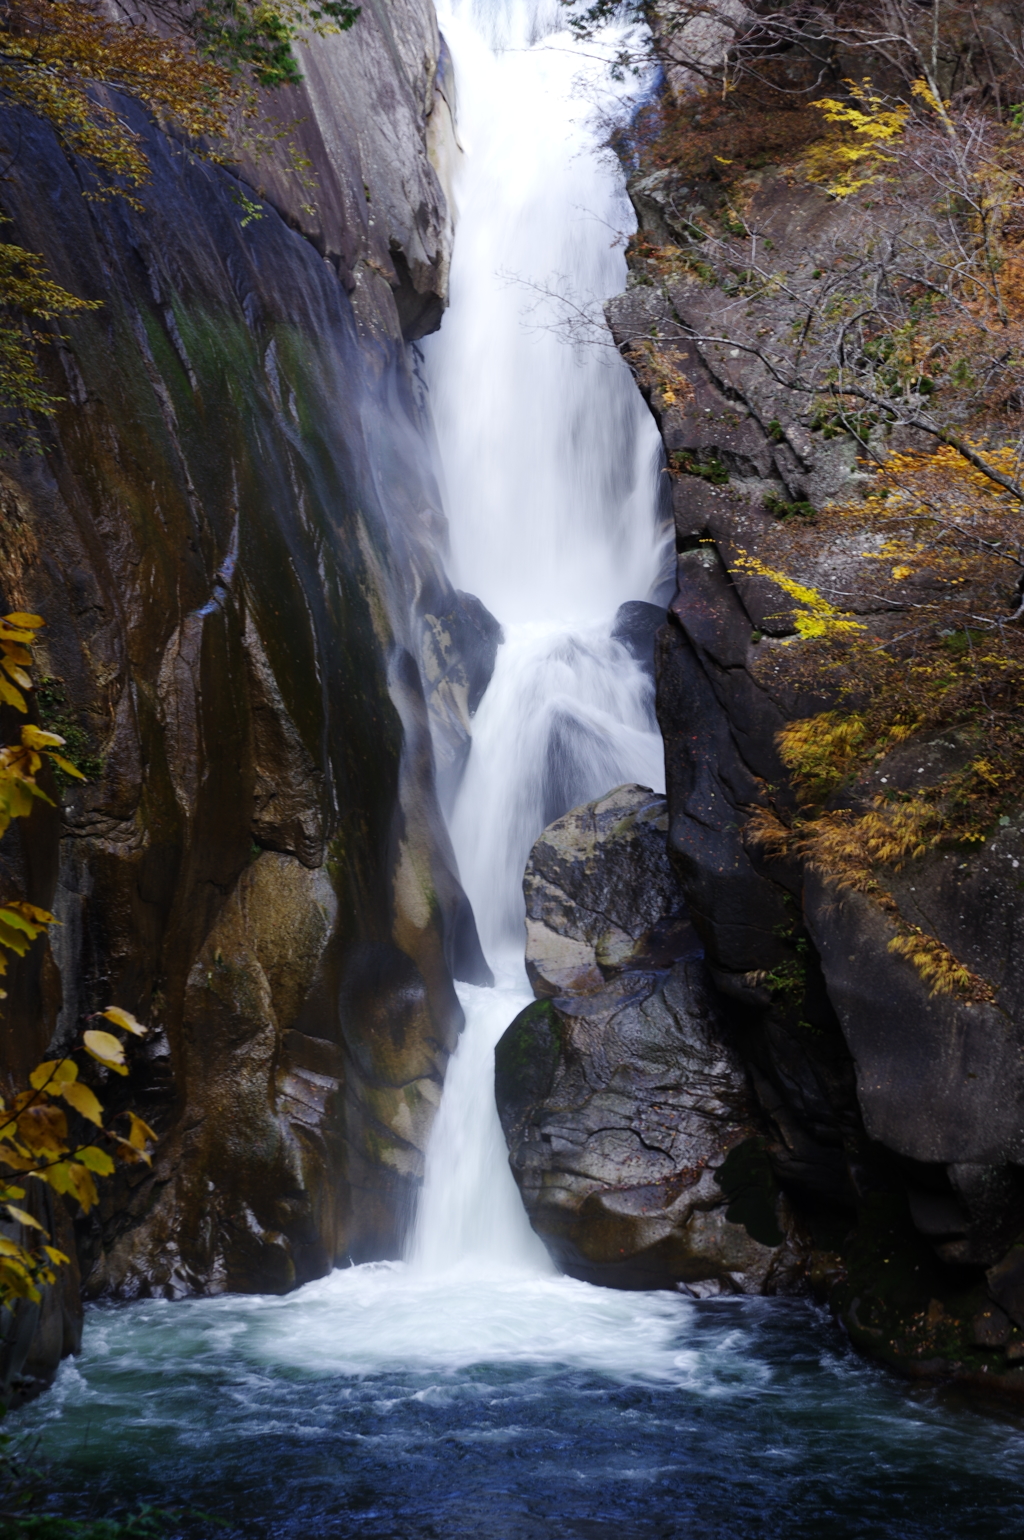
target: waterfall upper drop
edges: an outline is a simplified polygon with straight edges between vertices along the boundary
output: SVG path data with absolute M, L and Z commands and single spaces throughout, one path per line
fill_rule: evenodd
M 459 2 L 443 23 L 456 62 L 460 137 L 466 152 L 457 174 L 458 229 L 451 268 L 451 303 L 439 333 L 425 345 L 433 413 L 440 446 L 454 581 L 475 594 L 507 625 L 525 621 L 602 621 L 625 600 L 645 597 L 657 581 L 665 544 L 655 515 L 662 453 L 656 427 L 613 343 L 573 345 L 563 324 L 573 306 L 585 310 L 624 288 L 626 269 L 619 233 L 633 225 L 618 166 L 602 148 L 595 107 L 581 93 L 587 74 L 596 88 L 604 66 L 582 57 L 565 34 L 495 54 Z M 520 37 L 539 29 L 539 17 L 524 2 Z
M 505 627 L 494 676 L 476 716 L 471 754 L 452 818 L 453 844 L 490 960 L 522 949 L 522 874 L 531 844 L 547 822 L 626 779 L 662 787 L 663 767 L 649 678 L 611 632 L 618 605 L 653 593 L 665 564 L 666 535 L 658 513 L 661 448 L 654 423 L 611 339 L 575 345 L 563 325 L 567 313 L 589 313 L 625 285 L 621 233 L 633 226 L 619 168 L 605 148 L 596 92 L 608 93 L 606 68 L 559 31 L 561 8 L 543 1 L 489 6 L 457 0 L 440 18 L 456 67 L 459 133 L 465 152 L 455 180 L 458 220 L 451 272 L 451 303 L 439 333 L 423 345 L 450 529 L 450 569 L 456 585 L 479 596 Z

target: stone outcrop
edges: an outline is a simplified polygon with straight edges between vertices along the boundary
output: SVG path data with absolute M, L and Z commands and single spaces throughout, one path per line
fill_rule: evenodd
M 664 968 L 680 957 L 699 954 L 700 946 L 689 920 L 679 882 L 666 856 L 667 812 L 664 798 L 638 787 L 621 787 L 594 803 L 574 809 L 547 827 L 532 848 L 523 883 L 526 906 L 526 969 L 533 989 L 540 997 L 590 992 L 621 972 Z
M 830 702 L 770 663 L 794 626 L 775 589 L 758 576 L 730 576 L 737 555 L 776 550 L 779 502 L 807 509 L 854 485 L 858 472 L 851 444 L 810 434 L 740 353 L 663 342 L 664 359 L 689 382 L 668 404 L 660 391 L 649 392 L 669 456 L 692 472 L 672 476 L 678 572 L 669 618 L 658 639 L 658 714 L 666 745 L 670 853 L 716 989 L 743 1024 L 742 1049 L 772 1170 L 812 1235 L 811 1270 L 857 1344 L 912 1374 L 953 1374 L 1021 1392 L 1024 1340 L 1011 1310 L 1020 1252 L 1008 1249 L 1024 1228 L 1021 952 L 1022 819 L 1012 814 L 980 846 L 935 851 L 885 879 L 902 914 L 940 940 L 993 988 L 991 1004 L 933 996 L 910 962 L 888 950 L 893 923 L 874 901 L 763 853 L 744 833 L 753 809 L 788 793 L 774 738 L 787 720 L 806 716 Z M 720 333 L 730 296 L 687 275 L 654 285 L 639 258 L 632 288 L 609 307 L 613 330 L 624 347 L 636 336 L 680 337 L 679 319 L 697 331 Z M 773 258 L 796 282 L 822 246 L 840 250 L 842 210 L 811 188 L 792 188 L 766 171 L 748 216 L 774 244 Z M 963 760 L 965 749 L 952 734 L 935 733 L 928 742 L 894 748 L 874 765 L 862 792 L 909 786 L 928 769 L 943 773 Z M 658 242 L 684 227 L 695 194 L 671 168 L 636 182 L 632 190 L 641 228 Z M 851 551 L 796 519 L 787 551 L 788 570 L 804 583 L 844 593 Z M 871 618 L 883 631 L 906 623 L 891 595 Z M 984 1322 L 994 1309 L 1008 1320 L 999 1343 Z M 871 596 L 846 600 L 855 611 L 872 612 Z
M 679 1287 L 701 1297 L 722 1292 L 761 1293 L 792 1287 L 801 1275 L 800 1244 L 765 1157 L 738 1034 L 710 983 L 667 850 L 667 803 L 643 787 L 626 786 L 592 804 L 575 809 L 549 827 L 534 846 L 526 874 L 528 972 L 538 999 L 513 1022 L 496 1049 L 496 1094 L 513 1170 L 533 1225 L 564 1270 L 593 1282 L 633 1288 Z
M 430 0 L 404 0 L 397 5 L 368 0 L 351 32 L 314 39 L 297 49 L 303 85 L 263 96 L 268 122 L 283 129 L 283 139 L 257 162 L 242 160 L 242 176 L 333 266 L 367 329 L 392 332 L 395 313 L 403 336 L 412 341 L 437 328 L 446 302 L 454 210 L 450 175 L 459 152 L 454 121 L 455 102 L 452 69 Z M 394 309 L 382 327 L 374 292 L 382 281 L 390 287 Z M 308 169 L 296 169 L 295 149 Z
M 41 431 L 45 453 L 5 459 L 0 477 L 0 581 L 5 605 L 45 616 L 34 709 L 89 774 L 2 842 L 4 884 L 55 911 L 62 924 L 13 971 L 0 1037 L 4 1075 L 17 1083 L 39 1059 L 71 1045 L 88 1013 L 117 1002 L 151 1025 L 150 1037 L 132 1047 L 130 1079 L 99 1088 L 110 1111 L 134 1106 L 161 1136 L 152 1171 L 140 1166 L 107 1185 L 100 1209 L 76 1225 L 83 1285 L 92 1295 L 289 1288 L 343 1260 L 396 1255 L 420 1176 L 425 1141 L 461 1016 L 452 977 L 488 978 L 438 805 L 424 677 L 432 617 L 473 608 L 449 589 L 436 553 L 443 520 L 405 340 L 436 324 L 444 303 L 452 215 L 436 168 L 455 150 L 436 23 L 427 0 L 365 6 L 352 33 L 317 41 L 305 59 L 306 86 L 275 104 L 300 130 L 318 181 L 311 192 L 272 163 L 243 169 L 247 182 L 169 142 L 128 102 L 119 106 L 144 141 L 153 172 L 140 210 L 83 200 L 78 170 L 38 120 L 8 115 L 0 136 L 18 143 L 4 191 L 8 238 L 42 254 L 54 279 L 103 308 L 68 320 L 40 360 L 62 405 Z M 8 1324 L 7 1380 L 43 1378 L 75 1336 L 72 1326 Z M 466 673 L 467 711 L 482 666 L 452 634 L 445 667 Z
M 504 638 L 500 624 L 474 595 L 448 591 L 438 597 L 433 614 L 429 609 L 423 615 L 422 666 L 435 755 L 438 790 L 446 813 L 451 811 L 471 747 L 471 722 L 493 673 L 498 646 Z

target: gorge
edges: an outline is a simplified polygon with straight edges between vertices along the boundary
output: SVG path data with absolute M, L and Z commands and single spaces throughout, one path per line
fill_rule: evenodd
M 172 1508 L 172 1534 L 259 1537 L 823 1536 L 1009 1536 L 1024 1519 L 1024 1454 L 1017 1418 L 926 1382 L 985 1375 L 1015 1389 L 1017 1176 L 1013 1026 L 994 1068 L 1002 1144 L 982 1151 L 957 1096 L 918 1067 L 936 1147 L 907 1153 L 864 1082 L 864 969 L 897 968 L 859 909 L 854 975 L 839 966 L 848 931 L 744 848 L 737 830 L 784 712 L 746 673 L 752 616 L 770 635 L 772 600 L 729 582 L 717 554 L 751 535 L 763 482 L 795 500 L 807 491 L 773 437 L 736 404 L 742 381 L 695 374 L 694 399 L 666 402 L 636 364 L 636 340 L 660 320 L 658 291 L 628 278 L 624 245 L 635 220 L 606 124 L 635 105 L 607 76 L 607 52 L 574 39 L 555 0 L 372 3 L 349 34 L 309 45 L 301 136 L 319 177 L 309 196 L 282 161 L 232 172 L 192 159 L 137 115 L 156 173 L 146 215 L 73 197 L 74 169 L 43 130 L 28 131 L 4 204 L 61 277 L 106 307 L 71 324 L 57 361 L 68 395 L 45 455 L 1 470 L 7 605 L 47 615 L 47 721 L 77 727 L 100 769 L 30 830 L 7 875 L 63 920 L 53 945 L 18 974 L 4 1025 L 4 1064 L 15 1075 L 69 1044 L 81 1018 L 116 996 L 157 1029 L 132 1060 L 130 1095 L 161 1135 L 152 1172 L 131 1168 L 91 1217 L 63 1227 L 79 1271 L 7 1326 L 7 1389 L 51 1387 L 8 1419 L 55 1456 L 55 1502 L 68 1514 Z M 978 1249 L 943 1259 L 907 1297 L 952 1319 L 959 1294 L 1006 1319 L 998 1344 L 948 1338 L 909 1385 L 850 1348 L 892 1360 L 847 1252 L 848 1234 L 876 1268 L 861 1216 L 880 1192 L 899 1220 L 880 1243 L 931 1257 L 953 1232 L 928 1230 L 924 1192 Z M 822 988 L 798 1044 L 764 979 L 800 941 Z M 667 474 L 666 452 L 732 457 L 732 495 L 708 478 Z M 901 977 L 880 995 L 940 1035 L 925 995 Z M 610 331 L 566 336 L 566 303 L 594 316 L 607 301 Z M 646 233 L 665 220 L 663 187 L 633 189 Z M 90 1301 L 79 1348 L 78 1283 Z M 1012 923 L 992 944 L 1014 952 Z

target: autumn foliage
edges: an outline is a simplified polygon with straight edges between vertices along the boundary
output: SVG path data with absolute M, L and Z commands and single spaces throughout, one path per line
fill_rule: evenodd
M 934 452 L 893 453 L 875 470 L 868 497 L 821 510 L 809 525 L 780 527 L 768 544 L 780 566 L 739 557 L 736 574 L 752 571 L 775 582 L 793 626 L 794 641 L 761 650 L 754 671 L 770 685 L 804 683 L 833 701 L 830 708 L 786 724 L 777 743 L 799 798 L 795 811 L 771 800 L 753 815 L 749 837 L 769 856 L 793 856 L 838 884 L 871 895 L 898 927 L 891 947 L 909 959 L 934 992 L 987 1000 L 992 992 L 938 941 L 904 920 L 887 887 L 886 875 L 941 849 L 968 849 L 982 844 L 1016 809 L 1024 776 L 1024 606 L 1024 513 L 1019 500 L 947 447 Z M 843 572 L 843 608 L 809 583 L 797 583 L 782 569 L 786 563 L 806 569 L 816 553 L 837 538 L 854 552 Z M 1016 449 L 1008 444 L 987 452 L 1016 475 Z M 880 776 L 903 763 L 910 771 Z
M 49 1244 L 40 1222 L 21 1206 L 27 1194 L 22 1179 L 42 1181 L 56 1193 L 74 1198 L 86 1213 L 99 1200 L 94 1178 L 114 1173 L 114 1155 L 130 1162 L 149 1161 L 154 1132 L 130 1110 L 107 1124 L 98 1095 L 81 1075 L 77 1058 L 66 1056 L 39 1064 L 29 1077 L 29 1085 L 6 1100 L 0 1095 L 0 1166 L 19 1175 L 17 1181 L 0 1175 L 0 1211 L 14 1224 L 42 1235 L 39 1245 L 26 1244 L 9 1234 L 0 1234 L 0 1307 L 12 1299 L 39 1300 L 41 1287 L 55 1280 L 55 1269 L 69 1259 Z M 14 819 L 28 817 L 37 801 L 52 801 L 38 777 L 47 763 L 80 780 L 82 775 L 60 752 L 64 739 L 28 723 L 21 730 L 19 742 L 0 749 L 0 837 Z M 25 691 L 31 688 L 31 648 L 44 621 L 36 615 L 16 611 L 0 619 L 0 700 L 20 712 L 27 712 Z M 21 899 L 11 898 L 0 904 L 0 974 L 7 971 L 7 953 L 21 958 L 56 920 L 53 914 Z M 93 1027 L 83 1033 L 82 1052 L 106 1071 L 125 1076 L 128 1072 L 122 1041 L 110 1031 Z M 126 1010 L 114 1006 L 101 1013 L 116 1028 L 135 1036 L 145 1036 L 146 1029 Z
M 305 164 L 284 130 L 264 121 L 259 91 L 300 81 L 294 46 L 307 35 L 345 31 L 358 17 L 358 7 L 333 0 L 151 0 L 152 26 L 132 8 L 121 18 L 97 0 L 0 0 L 0 106 L 23 110 L 46 122 L 78 163 L 85 180 L 84 197 L 102 202 L 118 196 L 140 211 L 150 168 L 143 141 L 118 106 L 117 95 L 137 101 L 165 129 L 206 159 L 229 162 L 243 149 L 256 158 L 283 138 L 290 161 L 305 176 Z M 54 321 L 98 305 L 69 293 L 47 277 L 44 257 L 13 244 L 0 244 L 0 408 L 6 408 L 16 448 L 39 448 L 33 417 L 52 415 L 60 399 L 46 389 L 36 365 L 36 349 L 55 340 Z M 0 142 L 0 148 L 15 154 L 17 144 Z

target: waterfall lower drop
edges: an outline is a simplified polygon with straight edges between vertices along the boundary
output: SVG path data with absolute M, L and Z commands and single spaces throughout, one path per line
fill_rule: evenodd
M 439 333 L 423 346 L 449 521 L 453 580 L 482 599 L 505 629 L 493 677 L 476 715 L 471 752 L 451 821 L 453 843 L 484 947 L 500 981 L 494 989 L 462 988 L 466 1028 L 451 1063 L 427 1158 L 425 1184 L 408 1256 L 415 1269 L 551 1270 L 546 1251 L 529 1226 L 512 1178 L 493 1100 L 493 1045 L 531 995 L 524 987 L 522 876 L 532 842 L 554 817 L 628 780 L 661 787 L 664 766 L 649 678 L 612 631 L 619 604 L 649 597 L 659 581 L 666 543 L 657 517 L 661 443 L 625 365 L 611 344 L 576 346 L 561 325 L 567 306 L 587 315 L 624 286 L 625 266 L 618 234 L 630 216 L 617 168 L 601 149 L 600 118 L 583 91 L 606 73 L 559 32 L 559 8 L 536 0 L 501 6 L 457 0 L 440 20 L 455 61 L 459 130 L 465 152 L 456 187 L 458 222 L 451 277 L 451 304 Z

